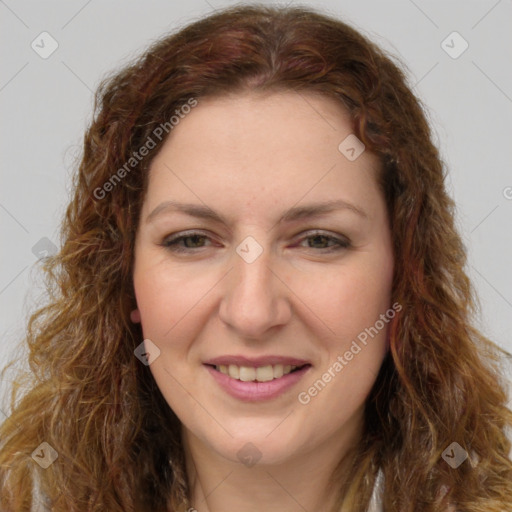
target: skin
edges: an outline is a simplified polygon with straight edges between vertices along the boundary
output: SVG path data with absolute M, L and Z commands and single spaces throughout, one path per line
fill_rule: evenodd
M 149 367 L 168 404 L 180 418 L 194 506 L 199 512 L 328 510 L 333 498 L 326 485 L 330 474 L 359 437 L 363 422 L 363 407 L 388 348 L 387 325 L 305 406 L 296 398 L 325 373 L 363 330 L 373 325 L 391 306 L 393 255 L 386 205 L 375 179 L 380 165 L 376 156 L 367 151 L 351 162 L 337 148 L 352 131 L 348 115 L 338 103 L 319 95 L 287 92 L 261 94 L 249 93 L 202 99 L 171 133 L 150 167 L 149 184 L 137 229 L 133 277 L 138 309 L 133 312 L 132 321 L 142 323 L 143 334 L 161 350 Z M 306 359 L 312 366 L 302 379 L 282 396 L 262 402 L 244 402 L 225 394 L 203 365 L 204 360 L 228 354 L 245 356 L 282 355 Z M 291 207 L 341 198 L 365 211 L 366 218 L 347 208 L 289 223 L 277 223 L 282 214 Z M 148 224 L 145 219 L 161 202 L 169 200 L 205 205 L 228 218 L 228 226 L 173 211 L 158 215 Z M 178 254 L 161 245 L 169 236 L 193 229 L 208 238 L 188 239 L 189 253 Z M 248 264 L 235 250 L 250 235 L 264 250 L 256 260 Z M 250 441 L 262 456 L 256 464 L 249 467 L 240 462 L 237 453 Z M 328 252 L 334 242 L 313 236 L 311 230 L 322 230 L 324 234 L 350 240 L 350 247 Z

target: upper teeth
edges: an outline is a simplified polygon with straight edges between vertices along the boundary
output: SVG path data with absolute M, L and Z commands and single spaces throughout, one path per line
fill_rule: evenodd
M 255 368 L 253 367 L 239 366 L 232 364 L 228 366 L 224 365 L 214 366 L 217 370 L 235 379 L 247 382 L 248 381 L 253 381 L 264 382 L 279 378 L 297 368 L 297 366 L 277 364 L 278 365 L 268 365 Z

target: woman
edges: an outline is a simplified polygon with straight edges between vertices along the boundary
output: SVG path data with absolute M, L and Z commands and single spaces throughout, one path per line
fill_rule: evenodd
M 54 292 L 50 303 L 30 319 L 27 340 L 34 374 L 30 392 L 24 395 L 0 429 L 0 490 L 2 510 L 19 511 L 40 505 L 55 511 L 274 511 L 506 511 L 512 502 L 512 465 L 507 431 L 512 425 L 498 347 L 472 327 L 473 291 L 464 270 L 465 250 L 453 222 L 453 203 L 445 191 L 443 167 L 419 102 L 407 86 L 403 72 L 380 49 L 344 23 L 307 9 L 246 6 L 221 11 L 157 42 L 142 58 L 104 83 L 98 92 L 96 115 L 85 137 L 83 157 L 63 227 L 61 253 L 45 262 Z M 41 499 L 30 500 L 34 481 Z

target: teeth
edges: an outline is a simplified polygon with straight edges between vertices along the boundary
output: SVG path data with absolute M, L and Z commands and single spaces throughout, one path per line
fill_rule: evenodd
M 256 368 L 256 380 L 260 382 L 264 382 L 268 381 L 273 380 L 274 376 L 273 375 L 273 367 L 270 365 L 266 366 Z
M 277 364 L 278 365 L 268 365 L 255 368 L 253 367 L 239 366 L 232 364 L 228 366 L 224 365 L 215 366 L 216 370 L 231 377 L 232 378 L 246 382 L 254 381 L 261 382 L 265 382 L 282 377 L 298 367 L 297 366 Z
M 283 376 L 284 374 L 284 369 L 283 365 L 275 365 L 273 368 L 273 378 L 279 378 Z
M 238 379 L 240 378 L 240 370 L 238 366 L 231 364 L 230 366 L 229 364 L 228 375 L 233 378 Z M 225 373 L 227 372 L 222 372 Z
M 240 367 L 239 372 L 239 380 L 246 382 L 247 381 L 251 381 L 255 380 L 256 376 L 256 372 L 255 368 L 247 367 Z

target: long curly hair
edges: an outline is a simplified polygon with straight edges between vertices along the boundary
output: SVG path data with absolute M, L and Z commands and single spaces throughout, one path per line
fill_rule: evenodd
M 457 512 L 506 512 L 512 503 L 511 441 L 506 437 L 512 424 L 498 346 L 471 325 L 479 305 L 465 271 L 466 251 L 454 223 L 454 203 L 445 190 L 446 169 L 435 146 L 424 107 L 408 83 L 404 66 L 346 23 L 307 7 L 281 8 L 253 4 L 221 10 L 155 42 L 131 65 L 111 75 L 98 87 L 93 118 L 86 132 L 78 171 L 73 178 L 73 196 L 62 221 L 60 252 L 42 262 L 49 300 L 29 317 L 26 333 L 30 373 L 20 375 L 11 392 L 9 416 L 0 427 L 0 503 L 2 512 L 30 511 L 36 481 L 51 511 L 184 511 L 190 498 L 179 421 L 162 396 L 148 368 L 133 355 L 142 338 L 141 325 L 130 322 L 130 311 L 136 307 L 132 278 L 135 234 L 148 180 L 148 167 L 166 138 L 155 136 L 181 106 L 205 97 L 250 90 L 316 92 L 340 102 L 350 114 L 355 134 L 382 162 L 378 180 L 388 208 L 395 258 L 392 299 L 403 306 L 389 324 L 390 349 L 365 405 L 364 430 L 347 480 L 332 475 L 337 494 L 337 511 L 366 512 L 379 469 L 385 477 L 382 498 L 385 511 L 413 512 L 444 511 L 455 505 Z M 444 460 L 442 453 L 456 441 L 470 456 L 455 470 Z M 46 470 L 35 463 L 32 454 L 45 441 L 59 456 Z M 150 138 L 154 146 L 144 158 L 131 159 Z

